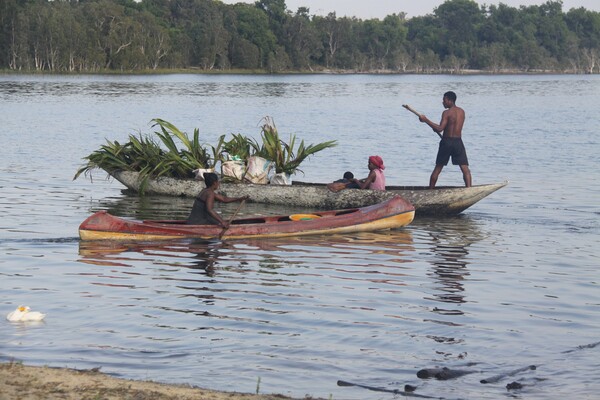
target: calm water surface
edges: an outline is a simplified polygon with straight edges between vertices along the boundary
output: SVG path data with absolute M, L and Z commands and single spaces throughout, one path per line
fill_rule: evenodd
M 255 392 L 260 378 L 260 392 L 339 399 L 393 399 L 394 395 L 335 385 L 338 379 L 390 389 L 402 389 L 407 384 L 418 386 L 417 393 L 453 399 L 548 398 L 598 399 L 599 348 L 578 347 L 600 341 L 599 241 L 600 225 L 599 138 L 600 76 L 203 76 L 199 75 L 51 77 L 0 75 L 0 105 L 3 117 L 0 156 L 0 314 L 5 315 L 21 303 L 48 314 L 44 323 L 23 325 L 0 319 L 0 360 L 21 360 L 27 364 L 89 368 L 101 366 L 103 372 L 127 378 L 191 384 L 214 389 Z M 220 134 L 239 133 L 259 137 L 258 123 L 265 115 L 273 116 L 282 134 L 295 133 L 309 143 L 338 139 L 339 146 L 312 157 L 294 179 L 327 182 L 338 178 L 347 169 L 366 177 L 366 158 L 374 153 L 384 157 L 388 184 L 427 184 L 437 148 L 436 135 L 400 106 L 406 102 L 436 121 L 442 111 L 441 98 L 446 89 L 456 91 L 468 117 L 464 135 L 475 184 L 509 180 L 511 184 L 455 218 L 419 218 L 405 229 L 376 233 L 278 240 L 148 243 L 79 243 L 76 227 L 92 212 L 103 208 L 129 218 L 185 217 L 192 201 L 160 197 L 139 198 L 121 193 L 122 187 L 98 172 L 90 179 L 71 180 L 84 157 L 107 140 L 124 140 L 134 132 L 151 133 L 151 118 L 162 118 L 189 132 L 198 127 L 204 140 L 213 143 Z M 443 366 L 477 371 L 451 381 L 419 380 L 417 370 Z M 479 380 L 532 364 L 539 368 L 484 386 Z M 449 166 L 440 175 L 440 185 L 459 185 L 462 181 L 458 167 Z M 285 213 L 297 210 L 248 204 L 241 213 Z M 508 393 L 505 385 L 516 380 L 525 387 Z M 235 207 L 222 207 L 223 214 L 230 214 Z

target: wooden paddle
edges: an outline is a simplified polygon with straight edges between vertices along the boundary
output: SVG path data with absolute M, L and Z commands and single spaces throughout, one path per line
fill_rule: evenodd
M 416 116 L 421 117 L 422 114 L 417 111 L 411 107 L 411 106 L 407 104 L 403 104 L 402 107 L 403 107 L 409 111 L 415 114 Z
M 403 104 L 402 107 L 403 107 L 409 111 L 413 113 L 420 118 L 423 115 L 417 111 L 411 107 L 411 106 L 407 104 Z M 442 135 L 438 132 L 436 132 L 441 139 L 442 137 Z
M 237 215 L 240 210 L 244 204 L 246 200 L 245 199 L 241 201 L 240 204 L 228 221 L 228 227 L 223 228 L 223 229 L 218 236 L 219 241 L 220 240 L 228 229 L 228 228 L 233 220 Z

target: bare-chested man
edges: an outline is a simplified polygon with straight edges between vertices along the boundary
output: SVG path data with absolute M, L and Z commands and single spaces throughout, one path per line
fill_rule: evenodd
M 443 136 L 440 142 L 436 160 L 436 165 L 430 177 L 429 187 L 434 188 L 436 184 L 438 177 L 445 165 L 447 165 L 451 155 L 453 165 L 459 165 L 463 175 L 463 179 L 466 187 L 470 187 L 472 183 L 471 175 L 468 164 L 468 160 L 465 148 L 461 138 L 463 125 L 465 120 L 465 113 L 463 109 L 455 105 L 457 96 L 454 92 L 449 91 L 444 94 L 442 103 L 446 110 L 442 114 L 441 123 L 437 124 L 428 119 L 425 115 L 420 115 L 419 120 L 427 124 L 437 133 L 443 132 Z

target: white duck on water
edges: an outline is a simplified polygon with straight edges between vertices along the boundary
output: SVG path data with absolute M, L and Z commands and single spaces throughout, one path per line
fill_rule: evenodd
M 25 306 L 20 306 L 14 311 L 9 313 L 6 317 L 8 321 L 15 322 L 42 321 L 45 318 L 46 314 L 34 311 L 33 313 L 30 308 L 31 307 Z

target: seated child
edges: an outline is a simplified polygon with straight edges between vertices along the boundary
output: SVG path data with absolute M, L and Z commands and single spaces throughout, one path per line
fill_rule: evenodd
M 338 180 L 334 181 L 334 183 L 344 183 L 346 184 L 345 188 L 350 189 L 357 188 L 361 188 L 358 184 L 353 182 L 354 176 L 353 172 L 347 171 L 343 174 L 343 178 Z
M 342 179 L 337 180 L 331 183 L 326 186 L 332 191 L 336 192 L 345 189 L 356 189 L 361 187 L 358 184 L 354 182 L 354 174 L 348 170 L 344 174 Z

